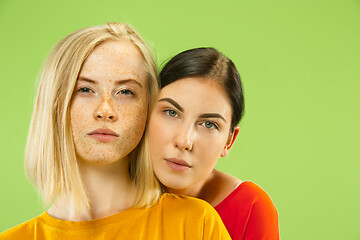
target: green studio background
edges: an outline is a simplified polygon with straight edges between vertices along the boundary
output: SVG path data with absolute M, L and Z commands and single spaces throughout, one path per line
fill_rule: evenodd
M 360 87 L 360 0 L 310 0 L 294 1 L 278 0 L 195 1 L 191 0 L 169 1 L 106 0 L 102 1 L 20 1 L 0 0 L 1 56 L 0 74 L 1 86 L 0 190 L 0 232 L 36 216 L 44 211 L 41 201 L 33 187 L 26 180 L 23 166 L 24 150 L 37 84 L 35 80 L 44 59 L 54 45 L 62 38 L 79 28 L 102 24 L 108 21 L 128 22 L 136 28 L 148 42 L 154 45 L 160 63 L 182 50 L 202 46 L 215 47 L 234 60 L 245 84 L 246 111 L 239 137 L 229 156 L 220 160 L 217 167 L 242 179 L 256 182 L 270 194 L 279 212 L 281 238 L 294 240 L 313 239 L 360 239 L 360 155 L 358 150 L 360 131 L 359 91 Z

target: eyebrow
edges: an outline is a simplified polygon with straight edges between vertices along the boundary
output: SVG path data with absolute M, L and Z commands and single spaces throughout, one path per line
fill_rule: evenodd
M 78 77 L 77 81 L 78 80 L 79 81 L 83 81 L 95 84 L 97 84 L 97 81 L 84 77 Z
M 174 100 L 170 98 L 162 98 L 157 101 L 162 101 L 169 102 L 171 104 L 180 111 L 183 112 L 183 107 Z
M 217 118 L 222 119 L 225 123 L 227 122 L 224 117 L 220 114 L 216 113 L 205 113 L 198 116 L 201 118 Z
M 205 113 L 198 116 L 201 118 L 218 118 L 222 120 L 226 123 L 227 122 L 225 118 L 220 114 L 216 113 Z M 157 101 L 162 101 L 169 102 L 171 104 L 180 111 L 183 112 L 183 107 L 174 100 L 170 98 L 162 98 Z
M 131 79 L 117 80 L 115 81 L 115 85 L 119 85 L 127 83 L 134 83 L 141 87 L 143 87 L 142 84 L 134 79 L 133 79 L 129 78 Z M 80 77 L 76 80 L 81 81 L 83 81 L 88 82 L 93 84 L 97 84 L 99 83 L 95 80 L 88 78 L 84 77 Z

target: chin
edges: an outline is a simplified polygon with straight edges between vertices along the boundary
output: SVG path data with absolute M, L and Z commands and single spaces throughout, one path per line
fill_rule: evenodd
M 112 164 L 121 160 L 122 158 L 118 156 L 121 156 L 121 154 L 112 154 L 112 153 L 108 151 L 107 154 L 103 154 L 95 153 L 91 154 L 87 153 L 83 154 L 77 154 L 78 159 L 85 163 L 97 165 L 107 165 Z
M 112 164 L 119 161 L 119 159 L 107 158 L 96 158 L 88 159 L 84 158 L 81 160 L 85 163 L 96 165 L 107 165 Z
M 173 190 L 182 190 L 188 187 L 188 185 L 184 184 L 182 181 L 182 179 L 178 179 L 174 178 L 175 179 L 163 178 L 159 178 L 159 181 L 166 187 Z

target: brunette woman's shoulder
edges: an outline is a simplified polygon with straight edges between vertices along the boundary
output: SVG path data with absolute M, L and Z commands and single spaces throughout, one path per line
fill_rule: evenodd
M 219 204 L 214 208 L 217 210 L 229 232 L 231 236 L 241 236 L 241 239 L 272 239 L 276 240 L 279 239 L 279 233 L 278 212 L 270 196 L 258 185 L 250 181 L 244 181 L 230 194 Z M 234 224 L 234 218 L 237 218 L 237 224 Z
M 215 208 L 219 214 L 233 239 L 279 239 L 278 212 L 273 202 L 268 194 L 258 185 L 250 181 L 244 181 L 235 188 L 223 201 L 218 204 Z
M 239 187 L 243 184 L 241 194 L 248 195 L 248 202 L 251 203 L 251 208 L 249 212 L 249 217 L 246 229 L 246 234 L 249 239 L 258 239 L 266 237 L 266 239 L 272 239 L 276 240 L 279 239 L 279 231 L 278 212 L 272 200 L 268 194 L 259 186 L 252 182 L 248 181 L 242 183 Z
M 212 206 L 216 206 L 217 205 L 221 202 L 235 190 L 242 182 L 241 180 L 231 175 L 214 169 L 212 179 L 205 185 L 204 189 L 206 190 L 207 194 L 207 196 L 203 198 L 206 199 Z
M 254 183 L 250 181 L 243 181 L 225 198 L 224 198 L 222 202 L 218 204 L 215 208 L 218 209 L 229 205 L 234 207 L 239 206 L 243 209 L 244 206 L 246 206 L 253 211 L 255 209 L 267 210 L 265 212 L 270 212 L 277 215 L 277 211 L 275 206 L 272 200 L 268 194 L 261 187 Z

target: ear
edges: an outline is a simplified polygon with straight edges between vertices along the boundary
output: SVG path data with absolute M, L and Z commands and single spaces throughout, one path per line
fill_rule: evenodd
M 220 156 L 223 157 L 227 156 L 227 155 L 236 139 L 239 133 L 240 128 L 239 126 L 235 126 L 233 132 L 229 134 L 229 136 L 226 144 L 223 150 L 223 151 Z

